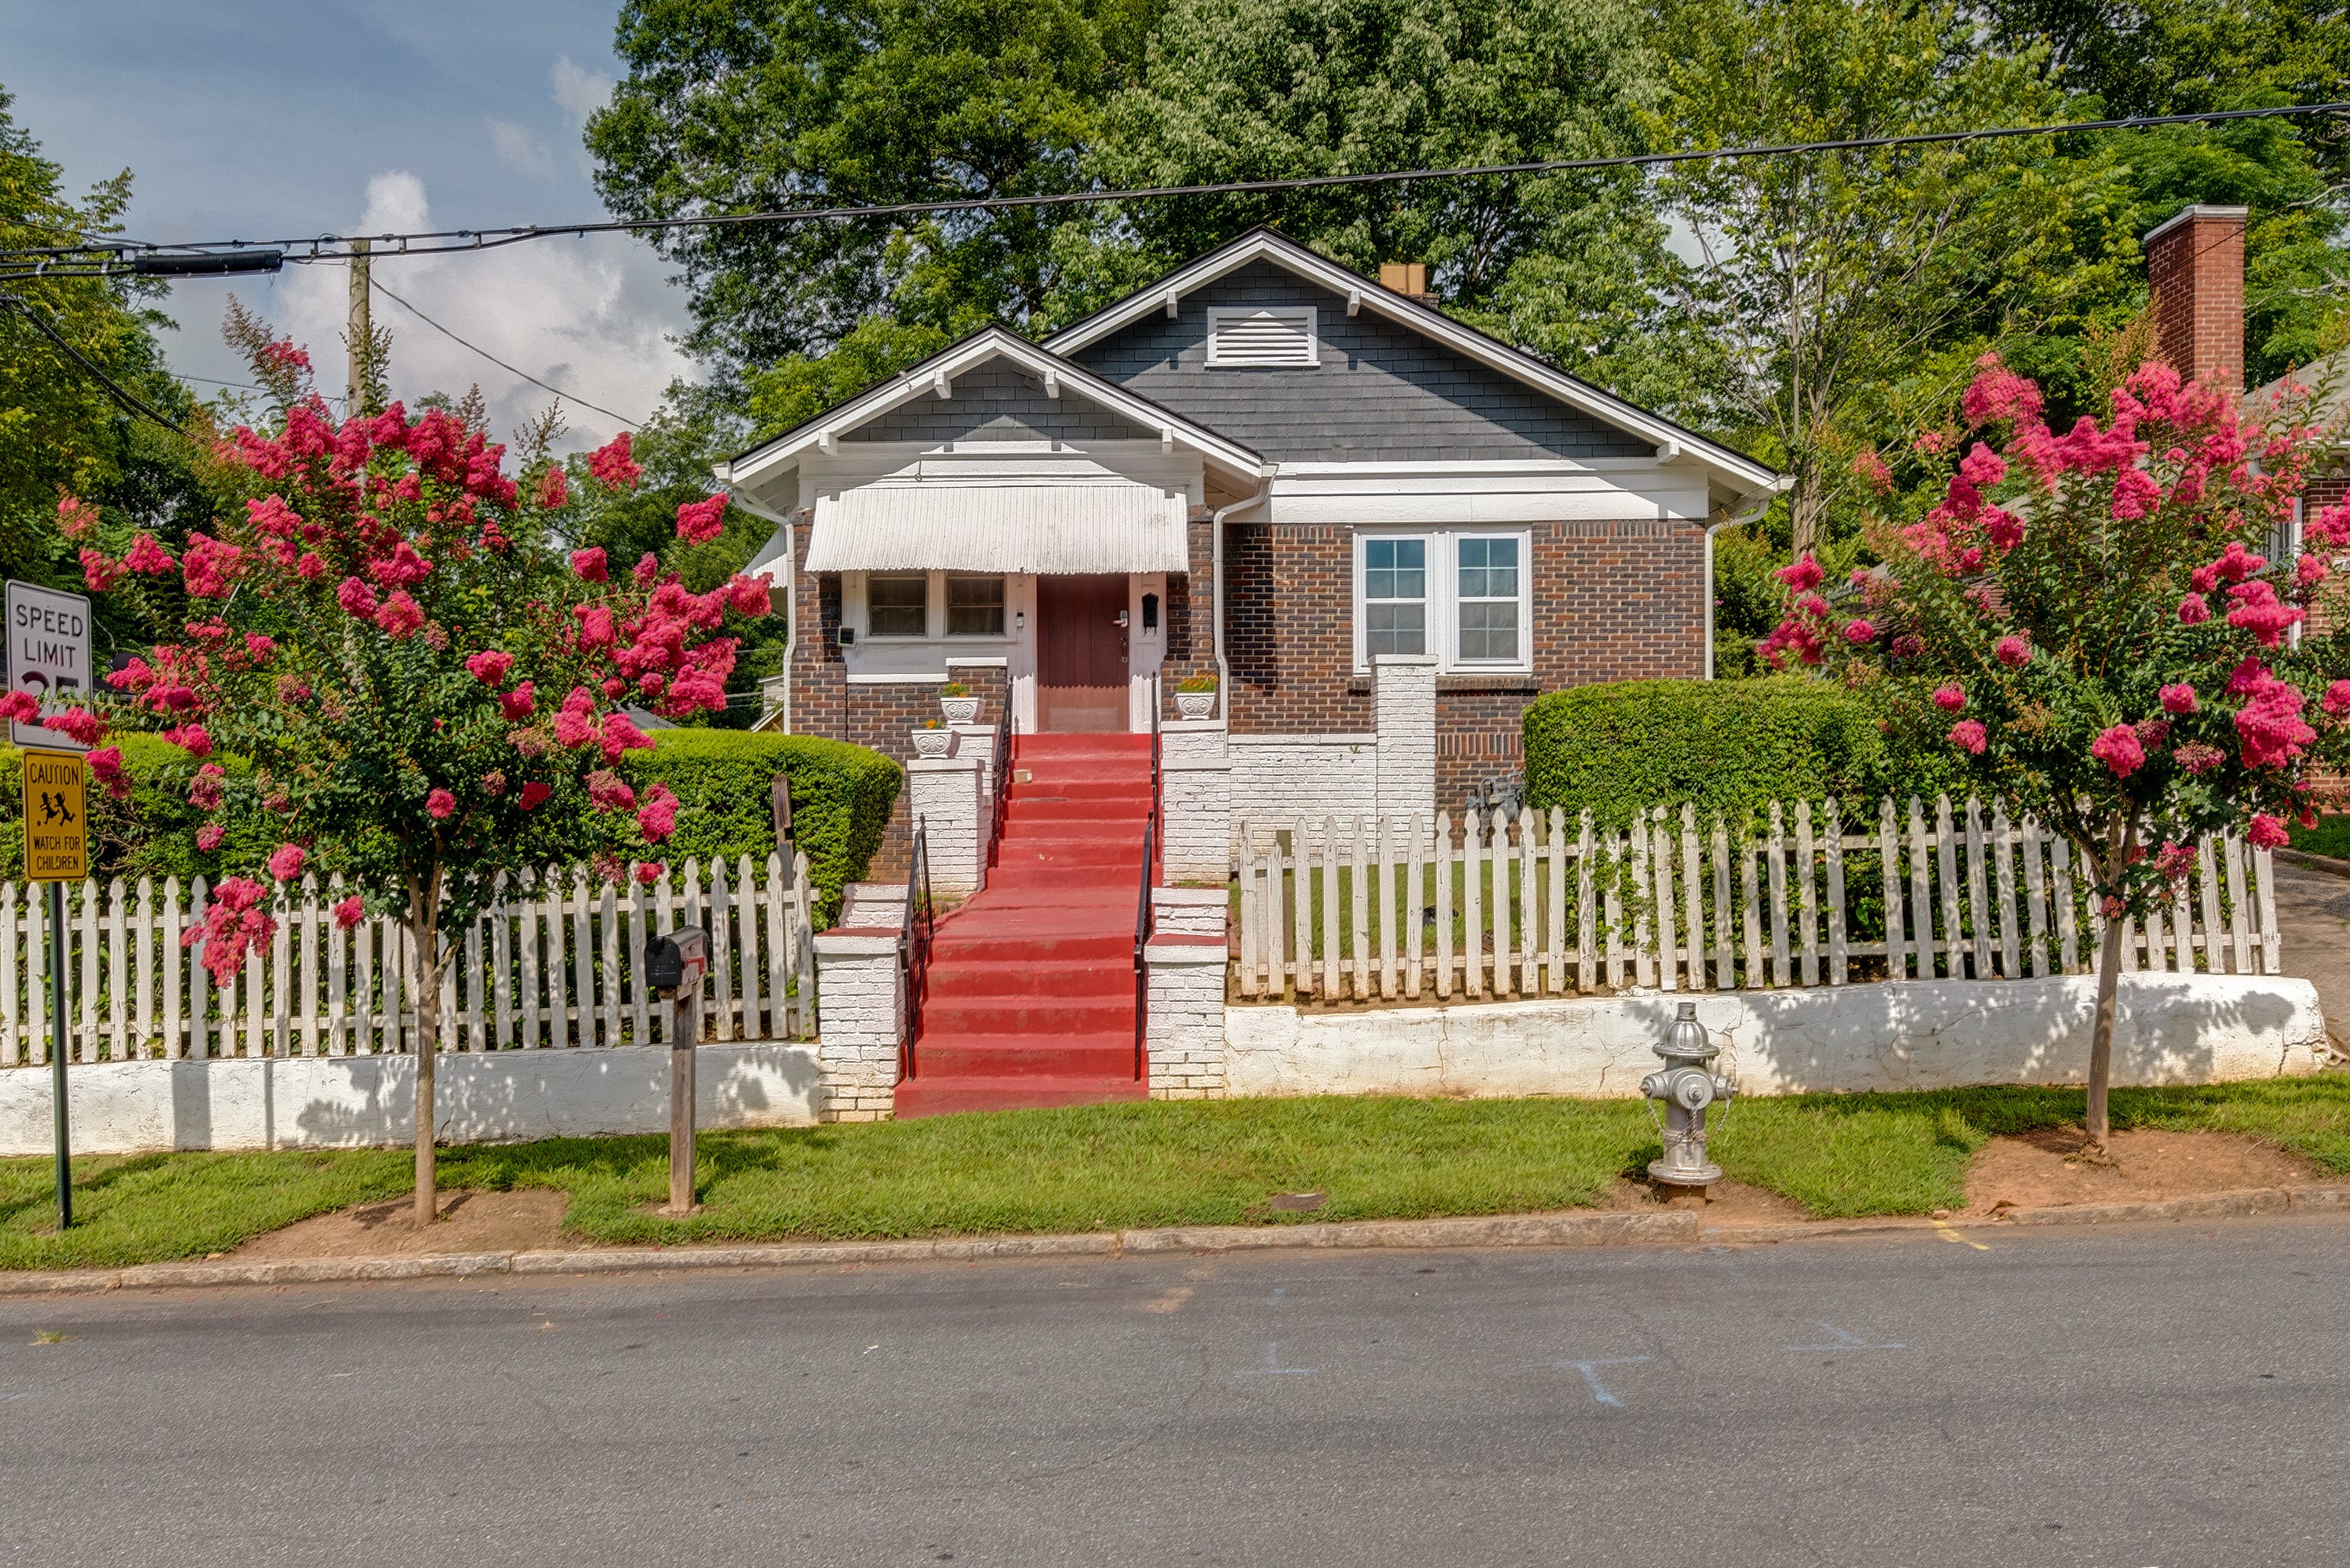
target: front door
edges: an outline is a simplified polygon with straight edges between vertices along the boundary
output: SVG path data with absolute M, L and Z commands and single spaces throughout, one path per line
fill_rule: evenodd
M 1128 607 L 1128 584 L 1125 576 L 1047 576 L 1037 578 L 1038 660 L 1038 727 L 1045 732 L 1124 732 L 1128 727 L 1128 660 L 1126 629 L 1118 623 Z

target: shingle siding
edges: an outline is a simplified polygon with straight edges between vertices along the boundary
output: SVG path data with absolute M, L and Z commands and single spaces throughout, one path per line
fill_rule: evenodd
M 1065 387 L 1059 399 L 1047 398 L 1040 380 L 999 362 L 966 373 L 952 381 L 951 400 L 941 400 L 927 390 L 913 400 L 841 434 L 844 442 L 917 442 L 933 446 L 967 439 L 1090 441 L 1155 439 L 1158 434 L 1084 400 Z
M 1652 446 L 1367 309 L 1348 318 L 1345 297 L 1260 259 L 1182 297 L 1173 321 L 1156 311 L 1069 356 L 1082 365 L 1277 461 L 1490 461 L 1537 458 L 1639 457 L 1653 454 Z M 1320 343 L 1320 365 L 1296 369 L 1209 369 L 1204 361 L 1211 306 L 1315 306 Z

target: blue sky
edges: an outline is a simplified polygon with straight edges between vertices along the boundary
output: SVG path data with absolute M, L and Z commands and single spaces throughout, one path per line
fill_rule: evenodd
M 609 47 L 618 0 L 0 0 L 0 84 L 15 96 L 14 113 L 78 190 L 127 166 L 135 173 L 130 234 L 157 240 L 286 236 L 332 231 L 483 225 L 601 217 L 578 128 L 620 71 Z M 466 338 L 548 381 L 631 418 L 641 418 L 688 364 L 669 339 L 686 325 L 685 298 L 645 244 L 612 236 L 535 243 L 494 254 L 380 262 L 378 279 Z M 323 391 L 340 392 L 346 275 L 340 268 L 310 267 L 266 277 L 181 284 L 169 307 L 182 327 L 168 344 L 175 369 L 192 375 L 242 379 L 242 367 L 217 337 L 223 299 L 232 290 L 311 348 Z M 546 405 L 546 395 L 444 338 L 379 296 L 376 318 L 395 331 L 391 379 L 399 396 L 482 384 L 501 434 Z M 617 427 L 601 414 L 573 409 L 567 446 L 600 441 Z

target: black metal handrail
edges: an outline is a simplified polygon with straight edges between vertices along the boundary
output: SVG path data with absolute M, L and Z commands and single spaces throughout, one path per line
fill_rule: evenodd
M 916 818 L 906 888 L 906 909 L 899 947 L 899 977 L 900 992 L 899 1079 L 911 1079 L 916 1074 L 915 1046 L 922 1005 L 927 994 L 927 976 L 933 934 L 934 918 L 927 867 L 926 818 Z
M 1014 733 L 1010 703 L 1007 698 L 997 729 L 992 760 L 993 771 L 991 809 L 992 815 L 988 865 L 992 869 L 997 863 L 1008 809 L 1009 787 L 1013 771 Z

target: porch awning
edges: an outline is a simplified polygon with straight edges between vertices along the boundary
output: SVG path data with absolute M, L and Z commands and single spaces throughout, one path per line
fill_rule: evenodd
M 874 483 L 817 499 L 806 567 L 809 572 L 939 570 L 1036 575 L 1181 572 L 1189 570 L 1185 495 L 1138 483 Z

